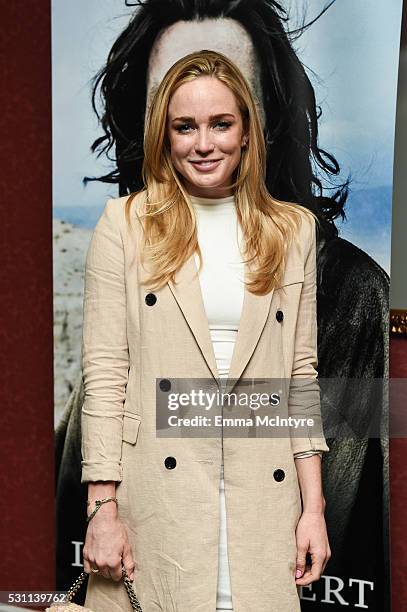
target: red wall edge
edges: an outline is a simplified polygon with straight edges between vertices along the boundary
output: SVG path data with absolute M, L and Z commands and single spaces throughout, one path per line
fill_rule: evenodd
M 1 0 L 0 72 L 0 115 L 1 135 L 0 158 L 1 212 L 0 271 L 2 292 L 1 309 L 2 316 L 0 366 L 3 381 L 0 387 L 0 590 L 43 590 L 55 588 L 55 534 L 53 408 L 53 328 L 52 237 L 51 138 L 51 57 L 50 0 Z
M 406 510 L 407 504 L 407 440 L 392 438 L 390 442 L 390 529 L 391 551 L 392 599 L 392 612 L 402 612 L 406 609 L 407 593 L 407 514 Z M 407 338 L 392 337 L 390 344 L 390 377 L 395 378 L 407 378 Z

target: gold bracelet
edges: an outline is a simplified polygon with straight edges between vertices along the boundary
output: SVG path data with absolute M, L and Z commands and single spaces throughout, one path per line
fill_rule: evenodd
M 116 497 L 106 497 L 106 498 L 99 500 L 94 500 L 95 506 L 95 508 L 90 515 L 86 518 L 87 522 L 91 520 L 103 503 L 106 503 L 110 501 L 114 501 L 118 507 L 118 502 Z M 90 505 L 92 502 L 87 501 L 87 505 Z

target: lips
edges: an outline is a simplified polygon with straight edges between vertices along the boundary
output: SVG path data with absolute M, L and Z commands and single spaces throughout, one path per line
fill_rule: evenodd
M 192 161 L 190 162 L 198 171 L 205 172 L 211 171 L 217 167 L 221 161 L 222 160 L 219 159 L 215 160 L 208 160 Z

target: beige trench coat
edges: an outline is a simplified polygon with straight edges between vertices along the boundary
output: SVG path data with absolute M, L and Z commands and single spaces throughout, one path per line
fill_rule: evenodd
M 82 481 L 117 480 L 118 513 L 127 528 L 136 564 L 134 585 L 144 612 L 215 612 L 218 570 L 219 509 L 219 483 L 222 454 L 222 436 L 159 438 L 156 433 L 156 380 L 198 377 L 217 381 L 218 373 L 194 257 L 188 259 L 176 276 L 177 284 L 170 282 L 156 292 L 139 283 L 147 273 L 138 260 L 140 229 L 134 207 L 139 207 L 145 194 L 139 193 L 132 207 L 132 232 L 127 227 L 124 213 L 125 197 L 109 200 L 92 236 L 86 262 L 82 356 L 85 396 L 82 412 Z M 294 577 L 296 558 L 295 529 L 301 514 L 301 499 L 293 452 L 311 450 L 329 451 L 323 435 L 310 434 L 305 437 L 223 437 L 224 472 L 227 515 L 227 536 L 231 586 L 234 612 L 299 612 L 300 608 Z M 228 380 L 255 377 L 313 379 L 317 387 L 316 261 L 315 224 L 305 220 L 299 233 L 299 244 L 290 246 L 282 285 L 261 298 L 245 291 L 241 320 Z M 85 605 L 95 612 L 131 611 L 123 583 L 90 574 Z M 286 403 L 289 414 L 320 418 L 319 394 L 312 394 Z

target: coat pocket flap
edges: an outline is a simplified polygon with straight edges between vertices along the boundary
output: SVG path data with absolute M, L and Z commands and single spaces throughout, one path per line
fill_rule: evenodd
M 122 439 L 127 442 L 134 445 L 137 441 L 139 428 L 141 422 L 140 418 L 136 415 L 131 413 L 125 412 L 123 419 L 123 428 Z
M 282 280 L 279 286 L 285 286 L 290 285 L 295 283 L 299 283 L 304 281 L 304 268 L 301 264 L 300 266 L 294 266 L 296 267 L 287 268 L 284 273 Z

